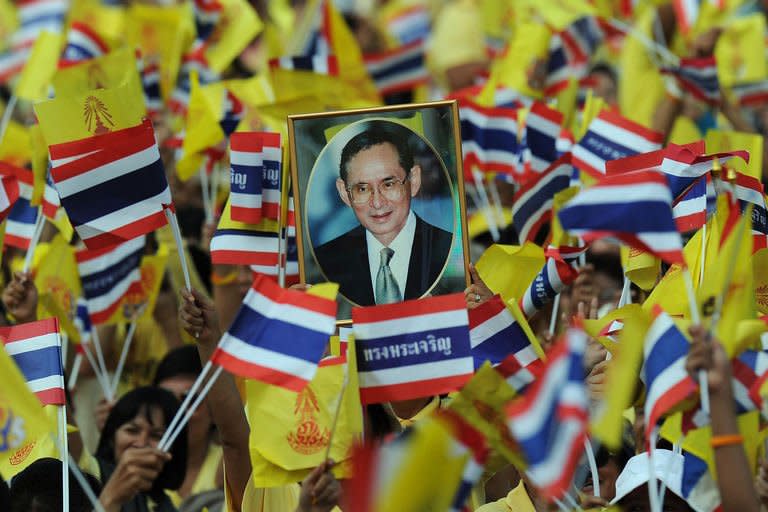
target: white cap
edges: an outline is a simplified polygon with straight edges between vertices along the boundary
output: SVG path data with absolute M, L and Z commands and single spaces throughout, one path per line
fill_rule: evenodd
M 648 483 L 650 476 L 649 457 L 647 451 L 631 457 L 616 481 L 616 493 L 611 505 L 616 503 L 637 488 Z M 656 480 L 665 482 L 667 489 L 682 498 L 682 493 L 681 489 L 684 457 L 669 450 L 661 449 L 655 449 L 653 455 L 654 471 Z

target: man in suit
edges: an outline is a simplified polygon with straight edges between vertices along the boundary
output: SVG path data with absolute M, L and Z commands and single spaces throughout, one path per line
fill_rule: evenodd
M 331 281 L 339 282 L 341 294 L 357 305 L 383 304 L 418 298 L 426 294 L 440 277 L 450 251 L 453 234 L 421 220 L 411 209 L 411 198 L 417 195 L 421 186 L 421 167 L 414 162 L 407 140 L 408 129 L 391 122 L 379 122 L 351 139 L 342 150 L 337 188 L 341 200 L 354 211 L 360 225 L 334 239 L 314 248 L 315 257 L 324 275 Z

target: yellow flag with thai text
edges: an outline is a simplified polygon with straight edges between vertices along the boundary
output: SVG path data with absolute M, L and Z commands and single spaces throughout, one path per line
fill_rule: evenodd
M 62 35 L 43 31 L 37 37 L 33 47 L 14 89 L 14 94 L 19 98 L 31 101 L 37 101 L 47 97 L 49 87 L 57 66 L 62 47 Z

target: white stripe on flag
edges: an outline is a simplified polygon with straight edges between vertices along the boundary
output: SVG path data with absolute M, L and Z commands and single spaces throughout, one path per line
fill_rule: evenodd
M 509 323 L 509 314 L 506 309 L 505 309 L 470 330 L 470 335 L 471 347 L 475 348 L 483 342 L 494 336 L 505 329 L 515 325 Z
M 680 234 L 676 231 L 672 232 L 664 232 L 658 233 L 648 232 L 644 232 L 636 234 L 637 238 L 649 247 L 653 248 L 656 251 L 663 252 L 679 250 L 682 250 L 682 244 Z
M 100 256 L 79 262 L 78 263 L 78 268 L 80 275 L 88 275 L 105 270 L 117 263 L 131 254 L 144 248 L 146 240 L 143 235 L 125 242 L 117 246 L 112 250 Z
M 358 376 L 361 389 L 373 387 L 402 384 L 450 377 L 473 373 L 474 364 L 472 356 L 454 359 L 434 362 L 422 363 L 392 368 L 370 371 L 360 371 Z
M 108 293 L 92 298 L 87 299 L 88 307 L 91 314 L 97 314 L 106 310 L 117 302 L 122 298 L 133 283 L 139 281 L 141 277 L 140 269 L 136 268 L 111 288 Z
M 31 240 L 36 224 L 34 223 L 29 224 L 20 222 L 7 218 L 6 221 L 6 234 L 11 234 L 18 237 Z
M 537 399 L 525 413 L 515 416 L 514 420 L 509 424 L 514 435 L 519 439 L 526 439 L 535 435 L 541 430 L 543 422 L 549 417 L 548 409 L 552 407 L 553 399 L 560 391 L 560 387 L 567 378 L 570 362 L 569 358 L 567 353 L 551 364 L 544 375 L 545 380 L 539 390 Z
M 514 354 L 515 358 L 522 367 L 526 367 L 533 362 L 539 359 L 539 357 L 532 346 L 529 345 Z
M 516 120 L 505 116 L 490 116 L 470 108 L 466 107 L 461 109 L 460 114 L 461 120 L 465 120 L 477 127 L 484 129 L 488 129 L 501 130 L 509 132 L 516 133 L 518 128 L 518 124 Z
M 576 418 L 562 420 L 558 427 L 556 436 L 554 436 L 554 444 L 548 448 L 548 455 L 546 459 L 539 464 L 529 466 L 527 472 L 533 484 L 540 487 L 547 487 L 558 481 L 562 477 L 564 469 L 563 464 L 567 459 L 567 455 L 573 448 L 575 439 L 583 432 L 584 426 L 581 420 Z
M 276 370 L 280 372 L 290 374 L 308 381 L 312 379 L 317 369 L 317 363 L 309 362 L 299 358 L 273 351 L 249 344 L 227 332 L 223 336 L 219 344 L 219 348 L 223 351 L 234 356 L 241 360 Z
M 512 151 L 507 151 L 495 149 L 486 149 L 479 145 L 473 140 L 469 140 L 462 142 L 463 154 L 465 155 L 474 154 L 480 156 L 481 162 L 489 162 L 502 163 L 508 165 L 515 165 L 518 160 L 516 153 Z
M 230 150 L 230 162 L 233 164 L 247 166 L 261 166 L 263 162 L 262 154 L 258 152 L 246 152 L 242 151 Z
M 291 304 L 283 304 L 273 301 L 257 291 L 252 289 L 244 299 L 244 304 L 262 316 L 284 322 L 316 332 L 327 333 L 331 333 L 335 331 L 336 320 L 335 316 L 326 315 Z
M 57 333 L 49 333 L 13 342 L 7 343 L 5 346 L 6 351 L 9 355 L 14 356 L 20 354 L 52 347 L 60 346 L 59 337 Z
M 649 201 L 660 202 L 664 201 L 671 202 L 671 194 L 667 185 L 661 183 L 645 182 L 647 183 L 627 184 L 612 186 L 600 185 L 590 188 L 585 189 L 574 199 L 566 206 L 609 204 L 619 203 L 624 204 L 641 201 Z
M 592 168 L 597 170 L 606 175 L 606 168 L 605 164 L 606 160 L 602 157 L 585 148 L 583 145 L 577 144 L 572 147 L 572 154 L 573 158 L 582 161 Z
M 235 251 L 252 252 L 275 253 L 277 258 L 278 246 L 278 241 L 277 237 L 270 237 L 260 236 L 254 232 L 255 237 L 247 234 L 239 235 L 235 234 L 217 235 L 212 238 L 210 247 L 211 251 Z
M 407 333 L 418 333 L 438 329 L 466 326 L 468 321 L 466 310 L 455 310 L 402 317 L 397 319 L 374 322 L 359 323 L 354 325 L 356 338 L 360 340 L 366 340 L 397 336 Z
M 50 375 L 52 376 L 44 377 L 39 379 L 35 379 L 27 382 L 29 389 L 34 393 L 54 388 L 64 388 L 64 381 L 62 375 Z
M 685 358 L 681 357 L 676 361 L 662 371 L 654 380 L 647 392 L 645 404 L 645 414 L 646 420 L 659 399 L 671 388 L 680 382 L 687 374 L 685 367 Z
M 603 120 L 598 117 L 594 119 L 589 127 L 589 131 L 594 132 L 629 149 L 633 150 L 639 153 L 645 153 L 658 149 L 659 144 L 651 141 L 631 131 Z
M 230 206 L 244 207 L 249 208 L 260 208 L 262 204 L 262 195 L 257 193 L 253 194 L 245 193 L 230 192 Z
M 167 186 L 160 194 L 98 218 L 91 220 L 86 224 L 82 224 L 76 227 L 78 234 L 84 239 L 89 239 L 106 233 L 115 231 L 118 228 L 125 227 L 125 218 L 136 219 L 145 218 L 153 213 L 157 213 L 163 211 L 163 205 L 168 205 L 172 203 L 170 190 Z

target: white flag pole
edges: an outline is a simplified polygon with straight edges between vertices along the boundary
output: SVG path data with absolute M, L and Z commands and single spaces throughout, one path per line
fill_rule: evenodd
M 175 212 L 169 207 L 165 207 L 165 213 L 173 234 L 180 260 L 186 288 L 190 291 L 192 290 L 188 265 L 185 254 L 181 232 Z
M 9 100 L 3 113 L 2 119 L 0 121 L 0 145 L 3 140 L 17 103 L 18 98 L 14 95 L 12 95 Z
M 164 445 L 170 436 L 173 430 L 181 419 L 186 409 L 190 404 L 206 376 L 212 367 L 212 364 L 209 360 L 203 367 L 201 372 L 186 395 L 177 412 L 158 443 L 158 449 L 163 450 Z
M 58 406 L 58 417 L 60 446 L 59 448 L 61 456 L 62 466 L 62 504 L 64 512 L 69 512 L 70 508 L 69 487 L 69 474 L 68 463 L 67 463 L 69 454 L 68 447 L 67 422 L 66 415 L 66 409 L 64 405 Z
M 213 373 L 194 401 L 185 412 L 183 419 L 177 423 L 176 429 L 168 437 L 164 445 L 157 448 L 163 451 L 168 451 L 180 434 L 181 432 L 197 409 L 205 398 L 223 370 L 223 366 L 217 366 L 216 370 Z M 166 434 L 171 430 L 170 428 L 166 430 Z
M 38 245 L 44 224 L 44 216 L 41 207 L 39 207 L 32 237 L 28 249 L 27 249 L 23 266 L 22 272 L 27 273 L 31 267 L 36 246 Z

